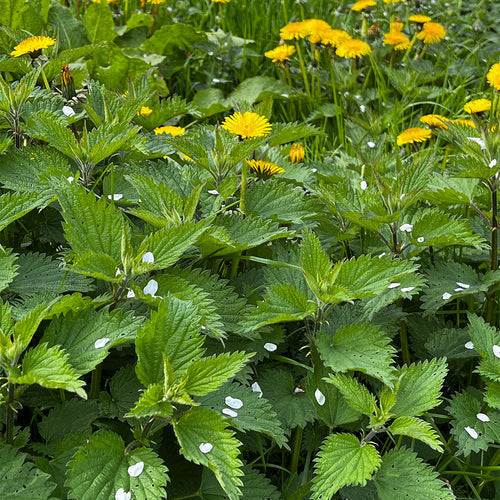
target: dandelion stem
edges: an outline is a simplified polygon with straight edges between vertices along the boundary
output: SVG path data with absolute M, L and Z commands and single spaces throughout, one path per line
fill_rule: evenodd
M 242 213 L 244 213 L 245 209 L 245 205 L 244 201 L 246 193 L 247 187 L 248 169 L 248 165 L 246 161 L 242 162 L 241 174 L 241 178 L 240 199 L 239 208 Z
M 45 86 L 48 91 L 50 92 L 51 90 L 50 86 L 44 71 L 44 69 L 42 66 L 41 71 L 41 75 Z
M 336 87 L 335 76 L 332 62 L 331 49 L 332 48 L 328 47 L 328 58 L 330 74 L 332 90 L 333 97 L 335 109 L 335 116 L 337 124 L 337 128 L 338 136 L 340 140 L 342 146 L 345 146 L 345 140 L 343 122 L 343 109 L 339 106 L 337 89 Z
M 295 40 L 295 43 L 300 65 L 304 83 L 305 89 L 308 97 L 310 98 L 311 96 L 309 85 L 309 84 L 302 54 L 298 40 Z
M 8 444 L 13 445 L 14 418 L 14 411 L 13 407 L 15 398 L 14 399 L 15 393 L 15 386 L 11 382 L 8 386 L 7 416 L 6 428 L 5 441 Z

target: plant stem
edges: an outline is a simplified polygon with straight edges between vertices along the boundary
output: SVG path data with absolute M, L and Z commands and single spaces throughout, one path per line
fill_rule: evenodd
M 298 425 L 296 432 L 293 451 L 291 463 L 291 468 L 290 473 L 292 480 L 296 475 L 298 470 L 298 466 L 300 455 L 302 445 L 303 429 Z
M 92 371 L 91 380 L 91 384 L 90 388 L 89 399 L 97 399 L 99 395 L 102 370 L 102 363 L 101 363 Z
M 244 214 L 245 208 L 244 198 L 245 198 L 247 187 L 248 169 L 248 165 L 246 161 L 242 161 L 241 175 L 241 179 L 240 200 L 239 207 L 240 211 Z
M 14 406 L 15 385 L 9 382 L 8 387 L 7 415 L 6 430 L 5 439 L 6 443 L 12 445 L 13 443 L 14 419 L 14 413 L 13 404 Z
M 298 40 L 295 40 L 295 44 L 300 65 L 305 88 L 307 96 L 310 98 L 311 96 L 309 84 L 302 54 L 300 46 Z

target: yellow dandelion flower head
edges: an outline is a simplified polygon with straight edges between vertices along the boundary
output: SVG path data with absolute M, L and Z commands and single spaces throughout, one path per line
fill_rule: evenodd
M 414 22 L 421 24 L 429 22 L 433 19 L 432 18 L 428 16 L 424 15 L 420 15 L 416 14 L 418 15 L 413 15 L 408 18 L 409 21 Z
M 440 41 L 445 38 L 446 34 L 446 30 L 441 24 L 433 22 L 427 22 L 423 24 L 421 32 L 416 37 L 421 40 L 426 44 L 436 43 Z
M 326 46 L 337 47 L 342 43 L 348 40 L 351 40 L 352 38 L 346 31 L 337 29 L 331 29 L 325 31 L 321 33 L 321 43 Z
M 351 8 L 350 10 L 353 11 L 361 11 L 369 7 L 375 6 L 376 5 L 376 1 L 372 0 L 360 0 L 356 2 L 355 2 Z
M 247 162 L 253 172 L 261 176 L 269 176 L 285 172 L 285 170 L 274 163 L 265 161 L 252 159 L 253 160 L 247 160 Z
M 155 135 L 165 134 L 166 135 L 170 135 L 174 137 L 185 134 L 185 128 L 176 126 L 161 126 L 163 127 L 158 127 L 154 129 Z
M 490 69 L 487 74 L 487 80 L 489 84 L 497 90 L 500 90 L 500 63 L 495 63 Z
M 383 3 L 389 4 L 398 3 L 406 1 L 407 0 L 382 0 L 385 2 Z
M 410 41 L 408 37 L 402 33 L 398 31 L 392 31 L 388 33 L 384 33 L 384 37 L 383 44 L 388 45 L 393 45 L 395 50 L 406 50 L 410 45 Z
M 166 0 L 147 0 L 147 3 L 151 3 L 153 5 L 159 5 L 165 3 Z
M 269 51 L 265 52 L 265 57 L 271 59 L 273 63 L 277 63 L 283 65 L 285 61 L 289 60 L 289 59 L 296 51 L 295 47 L 288 45 L 284 44 L 277 47 Z
M 145 116 L 149 116 L 151 113 L 152 115 L 153 110 L 146 106 L 142 106 L 139 112 L 138 111 L 138 115 Z
M 305 152 L 303 146 L 300 144 L 293 144 L 290 150 L 289 154 L 289 158 L 292 163 L 299 163 L 303 161 L 305 157 Z
M 400 146 L 406 144 L 420 143 L 423 142 L 431 137 L 431 130 L 418 127 L 414 127 L 405 130 L 397 136 L 397 145 Z
M 56 40 L 50 37 L 42 36 L 35 36 L 27 39 L 23 41 L 14 48 L 10 55 L 17 57 L 25 54 L 32 53 L 36 52 L 42 49 L 48 48 L 56 43 Z
M 304 22 L 292 22 L 283 27 L 280 31 L 280 35 L 281 39 L 286 40 L 292 40 L 297 39 L 304 38 L 308 36 L 308 32 L 307 27 Z
M 331 26 L 326 22 L 322 20 L 318 19 L 310 19 L 303 21 L 304 26 L 308 36 L 311 43 L 317 43 L 321 41 L 322 37 L 322 33 L 331 29 Z
M 395 21 L 390 23 L 390 32 L 400 32 L 402 31 L 404 27 L 404 23 L 401 22 L 399 18 Z
M 113 2 L 115 0 L 92 0 L 94 4 L 95 3 L 105 3 L 109 4 Z
M 450 121 L 450 123 L 457 125 L 459 125 L 465 127 L 469 127 L 475 129 L 476 129 L 476 125 L 475 124 L 472 120 L 466 119 L 455 119 Z
M 211 0 L 212 2 L 217 3 L 228 3 L 231 1 L 229 0 Z
M 468 113 L 479 113 L 490 110 L 492 105 L 491 100 L 482 98 L 480 99 L 472 100 L 464 105 L 464 111 Z
M 271 125 L 266 117 L 257 114 L 253 112 L 247 112 L 243 113 L 237 112 L 226 118 L 221 126 L 223 129 L 227 130 L 231 133 L 238 135 L 243 139 L 268 135 L 271 130 Z
M 345 41 L 336 48 L 336 54 L 341 57 L 348 58 L 356 58 L 364 56 L 370 54 L 372 50 L 370 46 L 365 42 L 361 40 L 355 39 L 351 39 Z
M 449 127 L 444 123 L 450 120 L 447 119 L 447 118 L 441 115 L 435 114 L 430 114 L 420 117 L 420 122 L 425 124 L 433 128 L 441 128 L 446 129 Z
M 185 154 L 182 154 L 182 158 L 186 161 L 195 163 L 194 162 L 194 160 L 192 158 Z

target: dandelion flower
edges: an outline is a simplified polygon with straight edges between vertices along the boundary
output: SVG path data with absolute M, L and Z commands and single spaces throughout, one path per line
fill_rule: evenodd
M 449 127 L 444 123 L 450 120 L 441 115 L 435 114 L 427 114 L 429 115 L 425 115 L 420 118 L 420 122 L 421 122 L 433 128 L 441 128 L 446 129 Z
M 293 163 L 299 163 L 303 161 L 305 157 L 305 152 L 303 146 L 300 144 L 293 144 L 290 150 L 289 155 L 290 161 Z
M 229 0 L 210 0 L 214 3 L 228 3 L 231 1 Z
M 384 33 L 384 37 L 383 44 L 388 45 L 393 45 L 395 50 L 406 50 L 410 45 L 410 41 L 408 37 L 402 33 L 398 31 L 391 31 L 388 33 Z
M 383 0 L 384 2 L 384 3 L 388 4 L 404 2 L 406 0 Z
M 147 3 L 150 3 L 154 5 L 159 5 L 165 3 L 166 0 L 147 0 Z M 141 0 L 142 3 L 143 0 Z
M 500 90 L 500 63 L 495 63 L 490 69 L 487 74 L 487 82 L 497 90 Z
M 308 34 L 307 27 L 304 22 L 292 22 L 283 27 L 280 31 L 280 35 L 281 39 L 286 40 L 297 40 L 301 38 L 305 38 Z
M 258 175 L 265 176 L 269 176 L 282 173 L 286 170 L 271 162 L 266 162 L 266 161 L 251 159 L 253 160 L 247 160 L 247 162 L 253 172 L 254 172 Z
M 376 1 L 372 0 L 360 0 L 356 2 L 355 2 L 351 8 L 352 11 L 361 11 L 369 7 L 375 6 L 376 5 Z
M 414 127 L 405 130 L 397 136 L 397 145 L 400 146 L 406 144 L 420 143 L 423 142 L 431 137 L 431 130 L 418 127 Z
M 155 135 L 165 134 L 166 135 L 170 135 L 174 137 L 185 134 L 185 128 L 180 127 L 176 126 L 163 126 L 154 129 Z
M 243 113 L 237 112 L 226 118 L 222 124 L 222 128 L 234 134 L 238 135 L 242 138 L 248 138 L 268 135 L 271 130 L 271 126 L 265 117 L 253 112 L 247 112 Z
M 414 22 L 421 24 L 429 22 L 433 19 L 432 18 L 428 16 L 424 15 L 420 15 L 416 14 L 418 15 L 413 15 L 408 18 L 409 21 Z
M 284 63 L 289 60 L 289 59 L 296 51 L 295 47 L 284 44 L 286 45 L 281 45 L 269 51 L 265 52 L 265 57 L 271 59 L 273 63 L 277 63 L 281 66 L 284 66 Z
M 468 113 L 478 113 L 490 110 L 492 105 L 491 100 L 487 99 L 476 99 L 466 103 L 464 107 L 464 111 Z
M 325 31 L 321 33 L 321 43 L 326 46 L 337 47 L 344 42 L 353 38 L 345 31 L 337 29 L 331 29 Z
M 371 52 L 371 47 L 367 43 L 357 39 L 352 39 L 345 41 L 336 48 L 336 54 L 341 57 L 348 58 L 355 58 L 370 54 Z
M 476 127 L 475 123 L 471 120 L 465 119 L 455 119 L 450 121 L 450 123 L 457 125 L 460 125 L 466 127 L 470 127 L 475 129 Z
M 18 44 L 11 53 L 12 56 L 17 57 L 29 53 L 33 53 L 46 48 L 55 44 L 56 40 L 52 38 L 43 36 L 35 36 L 27 39 Z
M 138 114 L 142 116 L 149 116 L 151 113 L 152 115 L 153 110 L 146 106 L 142 106 Z
M 436 43 L 440 41 L 445 38 L 446 32 L 444 28 L 441 24 L 432 22 L 424 23 L 421 32 L 416 37 L 421 40 L 426 44 Z
M 404 25 L 405 24 L 401 22 L 399 18 L 395 21 L 390 23 L 390 32 L 401 32 L 403 29 Z
M 311 43 L 318 43 L 322 38 L 322 33 L 331 29 L 331 26 L 326 22 L 322 20 L 318 19 L 310 19 L 303 21 L 304 28 Z

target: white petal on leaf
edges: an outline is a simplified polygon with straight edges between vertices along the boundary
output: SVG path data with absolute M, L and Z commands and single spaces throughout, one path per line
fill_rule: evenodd
M 158 290 L 158 284 L 156 280 L 152 279 L 151 279 L 144 288 L 143 290 L 144 294 L 148 295 L 148 294 L 153 296 L 154 298 L 155 296 L 155 295 Z
M 119 193 L 116 193 L 112 195 L 107 195 L 108 199 L 112 200 L 117 201 L 123 198 L 123 194 Z
M 97 349 L 105 347 L 110 341 L 112 339 L 108 338 L 99 338 L 101 339 L 97 339 L 94 344 L 94 348 Z
M 243 408 L 243 401 L 237 398 L 232 398 L 231 396 L 227 396 L 225 399 L 225 404 L 229 407 L 235 409 L 240 409 L 242 406 Z
M 264 344 L 264 349 L 265 349 L 270 352 L 273 352 L 277 350 L 277 345 L 269 342 Z
M 362 190 L 366 190 L 368 186 L 367 182 L 363 180 L 362 182 L 361 180 L 360 186 Z
M 492 346 L 493 354 L 496 356 L 494 357 L 500 358 L 500 346 L 499 346 L 495 344 L 495 345 Z
M 468 140 L 472 142 L 474 142 L 480 146 L 482 150 L 486 149 L 485 141 L 483 139 L 476 137 L 467 137 Z
M 404 232 L 411 232 L 413 229 L 413 225 L 411 224 L 406 223 L 402 225 L 401 225 L 399 229 Z
M 318 405 L 323 406 L 325 403 L 326 399 L 324 394 L 318 389 L 316 389 L 315 394 L 315 398 L 318 404 Z
M 67 176 L 67 180 L 70 184 L 74 181 L 74 177 L 73 176 L 69 176 L 68 178 Z
M 135 298 L 135 292 L 133 290 L 129 290 L 127 293 L 127 298 Z
M 417 242 L 422 243 L 424 242 L 424 237 L 418 237 L 417 240 Z
M 443 292 L 442 298 L 443 300 L 447 300 L 452 297 L 452 294 L 451 294 L 447 292 L 445 292 L 444 294 Z
M 476 430 L 469 426 L 468 426 L 464 428 L 466 429 L 465 430 L 469 435 L 469 436 L 473 438 L 473 439 L 477 439 L 479 435 L 478 434 Z
M 409 292 L 413 290 L 414 290 L 415 287 L 411 286 L 413 287 L 409 287 L 401 288 L 401 292 Z
M 63 106 L 62 110 L 65 116 L 70 117 L 76 114 L 73 108 L 69 106 Z
M 251 386 L 252 392 L 260 393 L 259 394 L 259 398 L 261 398 L 263 394 L 263 392 L 258 382 L 253 382 Z
M 150 264 L 154 263 L 154 256 L 152 252 L 147 252 L 143 255 L 142 260 L 143 261 L 141 262 Z
M 367 144 L 368 147 L 371 148 L 375 148 L 376 144 L 374 142 L 370 141 L 368 141 Z
M 224 408 L 222 411 L 223 414 L 233 418 L 235 418 L 239 415 L 238 414 L 237 412 L 233 410 L 228 408 Z
M 125 492 L 123 488 L 119 488 L 116 492 L 115 495 L 115 500 L 131 500 L 131 492 Z
M 469 341 L 465 343 L 464 347 L 469 350 L 475 349 L 474 348 L 474 343 L 471 341 Z
M 476 416 L 480 421 L 485 422 L 489 422 L 490 420 L 490 419 L 487 414 L 481 413 L 477 413 Z
M 210 443 L 201 443 L 199 446 L 199 450 L 203 453 L 205 454 L 210 452 L 213 448 L 213 445 Z
M 294 393 L 304 393 L 305 391 L 304 389 L 300 387 L 296 387 L 294 390 Z
M 464 291 L 464 289 L 459 287 L 457 288 L 456 289 L 455 287 L 454 292 L 459 292 Z
M 387 288 L 390 289 L 396 288 L 400 286 L 400 283 L 392 283 L 390 284 L 389 284 Z
M 144 469 L 144 465 L 145 465 L 143 461 L 140 461 L 135 464 L 128 467 L 128 473 L 130 477 L 137 477 L 141 475 Z
M 220 193 L 215 189 L 211 190 L 208 190 L 208 193 L 212 195 L 217 195 Z
M 468 284 L 463 283 L 459 282 L 456 282 L 457 286 L 458 286 L 464 289 L 467 289 L 471 286 Z

